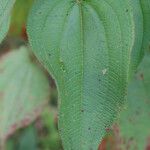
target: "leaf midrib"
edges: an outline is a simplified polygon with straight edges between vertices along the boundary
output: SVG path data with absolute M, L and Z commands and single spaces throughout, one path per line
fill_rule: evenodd
M 85 52 L 84 48 L 85 50 L 84 45 L 84 34 L 83 19 L 83 13 L 82 6 L 83 8 L 82 3 L 78 3 L 79 10 L 80 12 L 79 11 L 80 17 L 80 31 L 81 29 L 80 33 L 81 43 L 80 42 L 81 46 L 82 56 L 81 55 L 82 59 L 82 63 L 81 66 L 82 64 L 81 69 L 81 88 L 80 92 L 81 90 L 81 96 L 80 94 L 81 99 L 80 103 L 81 102 L 80 110 L 81 108 L 80 112 L 81 116 L 81 121 L 80 120 L 81 126 L 85 124 L 81 122 L 85 121 L 84 120 L 83 118 L 82 120 L 83 115 L 82 117 L 82 113 L 84 113 L 83 103 L 84 97 L 84 92 L 83 94 L 84 89 L 83 85 L 84 87 L 84 64 L 85 66 L 84 59 L 84 50 Z M 80 149 L 82 146 L 82 142 L 80 139 L 80 146 L 81 144 Z M 80 133 L 82 138 L 82 126 L 81 128 L 81 132 Z

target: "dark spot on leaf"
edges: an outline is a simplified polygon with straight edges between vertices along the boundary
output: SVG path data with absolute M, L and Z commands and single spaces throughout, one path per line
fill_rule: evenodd
M 109 128 L 104 129 L 107 131 L 105 132 L 110 132 L 111 129 Z
M 64 63 L 61 59 L 60 61 L 60 67 L 63 72 L 66 72 Z
M 133 141 L 134 139 L 135 138 L 131 137 L 130 136 L 129 141 Z
M 126 9 L 126 13 L 127 12 L 130 10 Z
M 143 80 L 144 80 L 144 74 L 142 72 L 140 75 L 140 79 Z
M 81 112 L 84 112 L 83 108 L 82 110 L 81 108 Z

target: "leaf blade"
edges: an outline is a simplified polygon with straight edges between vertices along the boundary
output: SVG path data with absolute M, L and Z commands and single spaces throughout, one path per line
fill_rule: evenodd
M 55 79 L 59 93 L 59 127 L 64 147 L 67 150 L 73 149 L 74 150 L 80 149 L 84 150 L 97 149 L 99 142 L 105 134 L 105 128 L 111 124 L 118 111 L 123 106 L 128 78 L 129 66 L 131 62 L 130 57 L 133 46 L 138 40 L 142 42 L 142 34 L 139 39 L 135 39 L 135 29 L 139 28 L 141 33 L 142 28 L 134 25 L 135 21 L 133 17 L 134 11 L 130 5 L 130 0 L 122 1 L 95 1 L 75 1 L 73 2 L 69 0 L 60 1 L 58 0 L 54 2 L 49 0 L 45 1 L 38 0 L 33 7 L 28 22 L 28 31 L 30 42 L 37 57 L 45 66 Z M 139 52 L 141 46 L 140 43 L 137 47 Z M 129 10 L 125 14 L 126 6 Z M 141 12 L 140 7 L 138 12 Z M 38 16 L 35 18 L 35 14 Z

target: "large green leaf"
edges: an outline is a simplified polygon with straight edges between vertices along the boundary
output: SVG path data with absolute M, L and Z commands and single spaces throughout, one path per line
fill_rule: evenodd
M 17 129 L 21 127 L 23 127 L 27 125 L 31 122 L 38 116 L 42 109 L 49 99 L 49 86 L 47 77 L 45 75 L 42 70 L 33 63 L 32 59 L 30 59 L 29 54 L 26 48 L 24 47 L 9 53 L 1 58 L 0 67 L 0 121 L 0 140 L 1 142 L 5 141 L 5 139 Z
M 30 42 L 36 55 L 39 59 L 53 76 L 56 81 L 59 94 L 59 130 L 61 134 L 63 145 L 65 150 L 96 150 L 100 141 L 105 134 L 105 129 L 112 124 L 113 119 L 121 108 L 125 98 L 128 78 L 129 68 L 137 65 L 136 59 L 139 59 L 142 40 L 142 15 L 140 5 L 138 0 L 88 0 L 40 0 L 36 0 L 29 18 L 28 27 L 28 31 Z
M 150 54 L 146 54 L 142 63 L 139 67 L 136 75 L 130 85 L 128 91 L 128 99 L 126 108 L 121 114 L 119 125 L 120 132 L 116 134 L 116 139 L 119 139 L 118 147 L 119 147 L 123 150 L 127 150 L 127 146 L 129 150 L 143 150 L 145 149 L 149 139 L 150 135 Z
M 2 41 L 6 34 L 9 28 L 10 20 L 11 11 L 15 2 L 15 0 L 0 0 L 0 42 Z

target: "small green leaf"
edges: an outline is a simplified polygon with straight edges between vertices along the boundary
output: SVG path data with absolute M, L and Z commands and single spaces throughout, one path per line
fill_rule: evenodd
M 10 20 L 11 11 L 15 2 L 15 0 L 0 0 L 0 42 L 1 42 L 7 33 L 9 28 Z
M 127 107 L 121 114 L 119 124 L 120 133 L 118 134 L 117 132 L 116 136 L 116 139 L 120 138 L 120 142 L 118 146 L 119 147 L 123 150 L 126 150 L 128 146 L 128 150 L 144 150 L 147 146 L 150 135 L 150 54 L 146 54 L 143 61 L 142 62 L 138 69 L 138 71 L 134 79 L 131 83 L 128 90 L 128 96 Z
M 111 125 L 118 112 L 121 108 L 124 102 L 129 73 L 129 68 L 136 68 L 131 66 L 137 66 L 137 58 L 139 60 L 143 34 L 142 23 L 142 14 L 140 4 L 138 0 L 74 0 L 36 0 L 29 17 L 28 28 L 29 39 L 35 53 L 38 58 L 53 76 L 56 82 L 59 94 L 59 128 L 65 150 L 96 150 L 102 138 L 105 134 L 105 129 Z M 131 73 L 134 69 L 130 69 Z
M 24 46 L 18 50 L 9 53 L 1 58 L 0 67 L 0 141 L 5 141 L 6 138 L 11 134 L 15 132 L 17 128 L 23 127 L 27 125 L 35 119 L 40 113 L 43 107 L 47 102 L 49 99 L 49 87 L 48 80 L 42 70 L 35 64 L 33 62 L 30 58 L 27 50 Z

